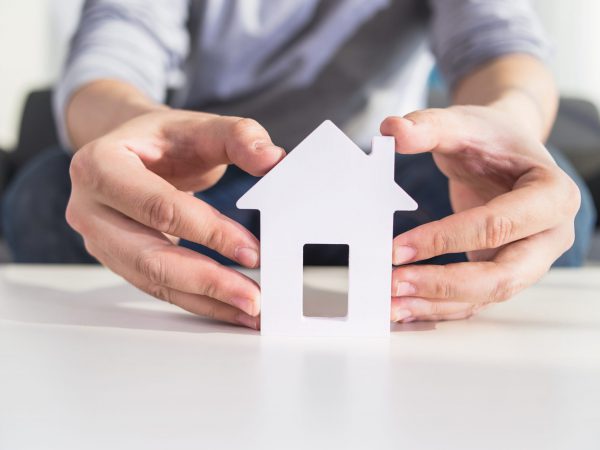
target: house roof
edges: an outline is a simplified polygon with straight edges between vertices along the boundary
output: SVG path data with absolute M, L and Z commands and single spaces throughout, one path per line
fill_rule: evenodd
M 320 125 L 297 146 L 277 165 L 244 194 L 237 202 L 237 207 L 243 209 L 262 209 L 277 205 L 284 201 L 306 201 L 308 196 L 312 202 L 325 201 L 333 202 L 332 198 L 337 196 L 338 202 L 345 202 L 344 198 L 351 197 L 355 203 L 368 202 L 371 207 L 374 202 L 392 211 L 413 210 L 417 208 L 416 202 L 401 188 L 394 181 L 394 168 L 395 154 L 393 137 L 374 136 L 372 149 L 369 155 L 362 150 L 331 121 L 327 120 Z

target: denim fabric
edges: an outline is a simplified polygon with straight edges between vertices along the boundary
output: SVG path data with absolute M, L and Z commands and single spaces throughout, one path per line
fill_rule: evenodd
M 65 218 L 66 206 L 70 195 L 71 185 L 69 174 L 70 157 L 62 148 L 54 147 L 45 151 L 28 163 L 10 184 L 2 200 L 1 206 L 4 237 L 15 262 L 22 263 L 92 263 L 96 261 L 86 252 L 81 236 L 69 227 Z
M 52 148 L 44 152 L 27 166 L 11 184 L 2 202 L 2 218 L 5 237 L 16 262 L 29 263 L 89 263 L 95 261 L 85 250 L 81 237 L 67 225 L 64 215 L 71 188 L 68 169 L 70 161 L 67 153 L 59 148 Z M 408 156 L 397 155 L 395 179 L 419 204 L 419 210 L 412 212 L 398 212 L 394 217 L 394 234 L 451 214 L 451 208 L 448 198 L 447 180 L 434 164 L 430 154 Z M 222 213 L 239 222 L 257 235 L 259 230 L 259 214 L 255 211 L 239 210 L 234 206 L 237 199 L 258 180 L 231 166 L 220 182 L 209 190 L 197 194 L 197 197 L 219 209 Z M 558 163 L 578 184 L 582 193 L 582 206 L 575 221 L 576 243 L 553 265 L 558 266 L 580 266 L 584 261 L 594 227 L 596 213 L 588 189 L 573 168 L 559 151 L 553 150 L 553 154 Z M 337 264 L 342 262 L 344 255 L 320 252 L 306 255 L 306 264 Z M 199 251 L 225 263 L 230 263 L 225 258 L 199 245 L 184 241 L 181 245 Z M 462 253 L 435 258 L 430 262 L 442 264 L 467 260 Z

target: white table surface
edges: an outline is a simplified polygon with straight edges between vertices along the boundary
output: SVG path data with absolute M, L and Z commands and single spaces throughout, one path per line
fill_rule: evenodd
M 396 325 L 390 339 L 263 338 L 256 332 L 205 321 L 145 296 L 102 268 L 6 266 L 0 268 L 0 449 L 321 449 L 600 449 L 600 268 L 551 272 L 541 283 L 509 302 L 495 306 L 466 321 Z M 304 278 L 316 290 L 330 296 L 344 275 L 339 269 L 315 269 Z

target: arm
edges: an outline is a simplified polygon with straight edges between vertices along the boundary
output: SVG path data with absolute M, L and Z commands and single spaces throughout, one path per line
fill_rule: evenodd
M 520 54 L 512 54 L 491 61 L 479 67 L 462 79 L 453 90 L 454 105 L 477 105 L 488 106 L 504 112 L 528 129 L 530 133 L 542 141 L 546 139 L 554 122 L 558 104 L 558 96 L 553 78 L 547 68 L 537 59 L 528 55 Z
M 54 92 L 53 105 L 62 144 L 67 148 L 77 148 L 109 131 L 126 120 L 153 107 L 159 107 L 164 101 L 170 78 L 179 71 L 188 54 L 189 40 L 186 27 L 188 16 L 188 0 L 159 0 L 150 2 L 146 0 L 87 0 L 84 5 L 79 25 L 73 38 L 64 70 Z
M 458 319 L 468 317 L 488 304 L 506 300 L 542 277 L 556 259 L 572 245 L 574 238 L 574 219 L 579 207 L 580 195 L 577 186 L 555 163 L 542 143 L 549 133 L 556 112 L 557 96 L 552 78 L 539 57 L 544 53 L 535 22 L 526 2 L 446 0 L 432 0 L 437 9 L 435 40 L 434 45 L 441 68 L 453 89 L 454 106 L 444 109 L 432 109 L 413 112 L 402 118 L 388 117 L 381 125 L 381 133 L 395 136 L 399 153 L 431 152 L 436 165 L 448 178 L 449 195 L 454 214 L 439 220 L 419 226 L 394 238 L 394 264 L 400 265 L 393 273 L 392 319 L 400 321 Z M 468 262 L 438 266 L 430 264 L 411 265 L 442 254 L 467 253 Z
M 66 121 L 67 135 L 75 150 L 94 140 L 99 138 L 131 119 L 140 115 L 154 111 L 167 110 L 167 107 L 150 99 L 136 87 L 122 81 L 106 79 L 95 81 L 85 85 L 73 94 L 66 110 Z
M 70 168 L 72 188 L 66 215 L 68 223 L 82 235 L 87 250 L 103 264 L 145 292 L 197 314 L 254 328 L 259 326 L 259 287 L 253 280 L 200 254 L 174 244 L 170 236 L 202 244 L 247 267 L 256 267 L 259 262 L 258 241 L 250 232 L 189 193 L 207 189 L 219 179 L 230 163 L 256 176 L 264 174 L 284 156 L 283 150 L 273 144 L 264 128 L 253 120 L 172 109 L 162 105 L 171 63 L 183 57 L 185 50 L 182 41 L 185 1 L 97 0 L 87 2 L 64 76 L 55 95 L 55 108 L 63 142 L 77 149 Z

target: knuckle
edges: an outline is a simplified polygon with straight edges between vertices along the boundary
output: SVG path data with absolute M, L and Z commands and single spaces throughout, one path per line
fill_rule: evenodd
M 568 229 L 564 234 L 564 242 L 565 242 L 563 247 L 564 251 L 566 251 L 570 249 L 575 243 L 576 235 L 575 231 L 574 226 L 572 223 L 568 228 Z
M 581 192 L 578 186 L 571 178 L 567 176 L 567 187 L 565 190 L 567 193 L 567 198 L 565 203 L 566 209 L 565 213 L 567 217 L 572 218 L 576 215 L 580 208 L 581 204 Z
M 91 142 L 83 147 L 73 155 L 69 168 L 69 174 L 72 182 L 73 190 L 84 188 L 91 191 L 95 191 L 101 188 L 101 177 L 98 172 L 99 165 L 95 163 L 98 144 L 95 142 Z
M 219 290 L 217 284 L 216 280 L 211 277 L 204 280 L 202 288 L 202 294 L 208 297 L 213 298 L 217 298 Z
M 69 173 L 73 184 L 76 184 L 82 180 L 85 175 L 90 171 L 87 170 L 88 166 L 87 159 L 86 157 L 87 153 L 86 146 L 73 155 L 69 168 Z
M 456 288 L 453 282 L 443 275 L 442 277 L 435 281 L 434 286 L 434 293 L 435 298 L 442 298 L 446 299 L 451 298 L 456 298 Z
M 154 284 L 148 285 L 147 291 L 150 295 L 156 298 L 167 302 L 172 303 L 171 295 L 171 291 L 166 287 L 162 285 L 152 283 Z
M 575 227 L 570 227 L 570 228 L 567 239 L 567 246 L 566 244 L 567 250 L 571 248 L 575 243 L 576 235 L 574 228 Z
M 484 248 L 497 248 L 505 244 L 509 241 L 511 234 L 513 233 L 514 225 L 512 220 L 506 216 L 494 214 L 490 214 L 485 220 L 485 228 L 483 242 Z
M 204 271 L 199 293 L 207 297 L 220 300 L 224 298 L 223 291 L 221 287 L 219 273 L 213 269 L 208 268 Z
M 146 223 L 151 227 L 162 232 L 170 234 L 176 234 L 178 216 L 175 210 L 175 204 L 171 199 L 160 194 L 155 194 L 150 196 L 149 196 L 141 202 L 142 215 L 145 219 Z
M 444 309 L 441 303 L 436 302 L 434 301 L 430 301 L 428 307 L 428 315 L 433 316 L 438 316 L 443 314 Z
M 67 205 L 65 213 L 65 218 L 69 226 L 81 234 L 84 234 L 84 228 L 83 223 L 76 207 L 74 204 L 72 199 L 70 199 Z
M 226 242 L 225 236 L 223 231 L 220 227 L 216 226 L 209 226 L 205 231 L 204 241 L 203 243 L 210 248 L 215 249 L 222 249 Z
M 434 254 L 439 255 L 448 253 L 451 246 L 451 240 L 449 235 L 443 231 L 437 231 L 433 234 L 432 243 L 432 250 Z
M 439 124 L 440 120 L 440 115 L 444 112 L 440 109 L 434 108 L 429 108 L 431 109 L 426 109 L 419 111 L 414 112 L 405 117 L 420 122 L 429 124 L 435 126 Z
M 232 135 L 235 141 L 242 141 L 250 133 L 257 130 L 262 128 L 256 120 L 249 118 L 241 118 L 234 123 L 232 129 Z
M 492 290 L 488 299 L 488 303 L 498 302 L 502 302 L 507 300 L 513 297 L 519 290 L 519 285 L 514 276 L 508 275 L 502 277 L 498 280 L 496 282 Z
M 207 306 L 207 307 L 203 315 L 207 318 L 213 320 L 217 318 L 218 314 L 218 310 L 217 305 L 213 302 Z
M 455 298 L 456 296 L 456 290 L 452 282 L 447 281 L 443 281 L 441 285 L 441 290 L 440 294 L 444 297 L 441 298 Z
M 165 285 L 167 281 L 167 269 L 165 264 L 161 257 L 152 252 L 146 252 L 139 253 L 135 260 L 135 267 L 138 272 L 155 285 Z
M 579 188 L 575 181 L 566 173 L 558 167 L 553 167 L 552 169 L 548 169 L 547 178 L 553 189 L 553 198 L 556 198 L 557 210 L 559 217 L 569 218 L 573 218 L 579 210 L 581 203 L 581 193 Z

